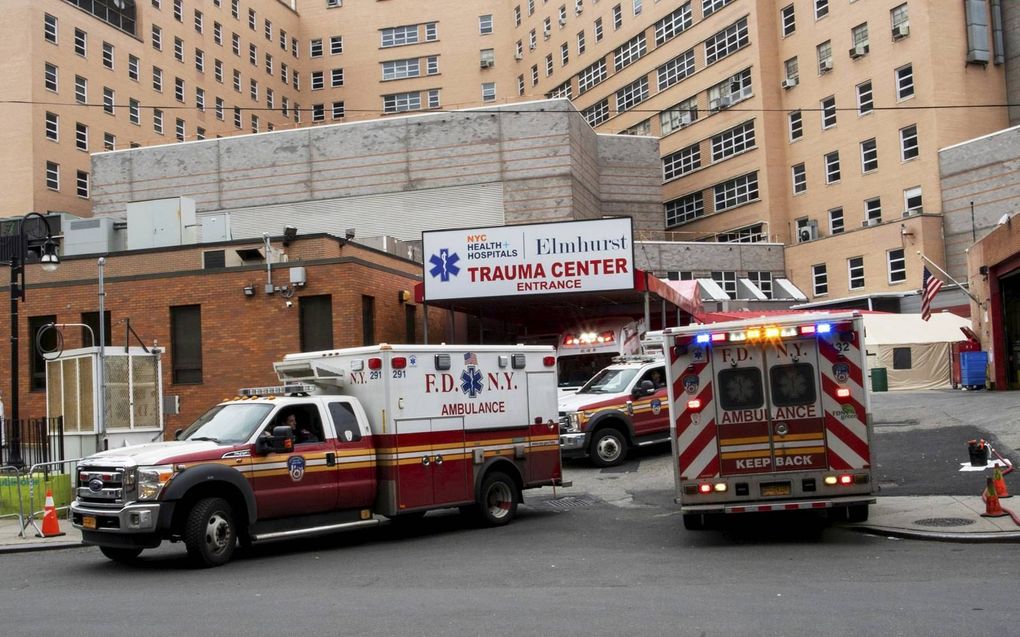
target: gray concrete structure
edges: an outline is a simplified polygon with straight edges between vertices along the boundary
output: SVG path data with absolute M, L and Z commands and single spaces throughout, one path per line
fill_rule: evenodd
M 939 150 L 939 163 L 943 209 L 947 271 L 962 283 L 967 284 L 967 249 L 991 231 L 1005 214 L 1014 214 L 1020 207 L 1020 127 L 1014 127 Z
M 559 99 L 453 112 L 431 113 L 96 154 L 93 158 L 93 214 L 123 216 L 127 202 L 182 196 L 194 198 L 199 216 L 229 212 L 235 237 L 257 237 L 263 232 L 280 233 L 285 222 L 305 231 L 339 234 L 354 226 L 361 237 L 387 235 L 406 240 L 418 239 L 422 230 L 597 218 L 610 215 L 631 215 L 637 230 L 662 230 L 661 171 L 656 138 L 596 134 L 568 100 Z
M 664 277 L 667 272 L 692 272 L 695 278 L 709 278 L 712 271 L 734 271 L 744 277 L 748 271 L 769 271 L 776 277 L 785 277 L 784 245 L 771 243 L 668 242 L 639 241 L 635 243 L 635 262 L 638 267 Z

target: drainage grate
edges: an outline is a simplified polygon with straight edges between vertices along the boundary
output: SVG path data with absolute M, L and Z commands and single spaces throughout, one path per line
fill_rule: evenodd
M 567 510 L 591 506 L 598 504 L 600 500 L 592 496 L 566 496 L 558 498 L 546 500 L 543 504 L 548 507 L 557 510 Z
M 956 527 L 969 525 L 975 523 L 972 519 L 948 517 L 943 517 L 941 518 L 928 518 L 915 521 L 914 524 L 921 526 L 942 527 Z

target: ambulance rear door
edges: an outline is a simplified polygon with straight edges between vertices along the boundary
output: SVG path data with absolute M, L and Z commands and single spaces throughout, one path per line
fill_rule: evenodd
M 765 358 L 767 395 L 766 399 L 769 404 L 770 435 L 773 451 L 773 466 L 775 471 L 823 470 L 827 468 L 825 431 L 818 377 L 818 349 L 814 337 L 768 341 L 761 346 Z
M 763 369 L 764 369 L 763 349 L 758 345 L 722 342 L 710 348 L 716 394 L 714 403 L 720 464 L 720 476 L 732 476 L 768 472 L 772 470 L 772 455 Z

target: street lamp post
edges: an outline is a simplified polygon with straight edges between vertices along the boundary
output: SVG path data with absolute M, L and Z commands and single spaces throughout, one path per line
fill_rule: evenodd
M 25 264 L 28 238 L 25 233 L 25 220 L 34 217 L 40 219 L 46 230 L 46 237 L 40 261 L 44 270 L 51 272 L 55 270 L 59 264 L 59 259 L 56 254 L 56 246 L 53 241 L 48 222 L 44 216 L 36 212 L 30 212 L 18 221 L 17 232 L 10 256 L 10 290 L 11 390 L 9 416 L 11 424 L 11 464 L 17 466 L 22 464 L 19 413 L 19 325 L 18 302 L 25 300 Z

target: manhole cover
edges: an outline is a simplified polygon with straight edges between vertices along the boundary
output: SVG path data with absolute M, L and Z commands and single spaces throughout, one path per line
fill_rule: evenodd
M 566 510 L 596 505 L 600 500 L 591 496 L 564 496 L 564 497 L 547 500 L 544 503 L 547 507 L 558 510 Z
M 922 526 L 941 527 L 956 527 L 969 525 L 975 523 L 972 519 L 948 517 L 942 517 L 940 518 L 928 518 L 915 521 L 914 524 Z

